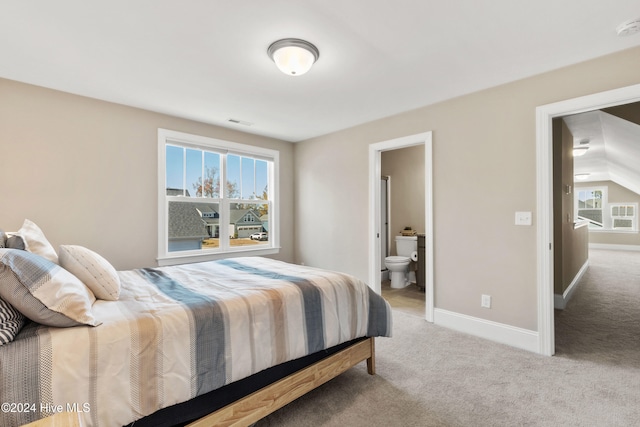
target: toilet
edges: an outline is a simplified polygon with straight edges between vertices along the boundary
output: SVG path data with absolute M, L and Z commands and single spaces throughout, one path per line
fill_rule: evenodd
M 417 260 L 417 236 L 395 236 L 397 256 L 390 256 L 385 258 L 385 265 L 391 273 L 391 288 L 401 289 L 405 287 L 410 283 L 415 281 L 415 271 L 408 272 L 408 268 L 411 262 Z

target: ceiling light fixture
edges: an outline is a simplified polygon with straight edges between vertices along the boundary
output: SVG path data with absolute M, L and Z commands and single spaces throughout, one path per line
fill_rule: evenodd
M 616 30 L 618 36 L 628 36 L 640 32 L 640 18 L 637 18 L 624 22 L 618 26 Z
M 267 51 L 269 57 L 274 61 L 276 65 L 283 73 L 293 76 L 299 76 L 305 74 L 319 58 L 319 50 L 312 44 L 304 40 L 292 38 L 287 38 L 276 41 L 270 45 Z
M 574 180 L 586 180 L 589 178 L 590 174 L 588 173 L 582 173 L 580 174 L 575 174 L 574 178 L 576 179 Z
M 573 157 L 577 157 L 581 156 L 585 154 L 589 148 L 588 146 L 579 146 L 573 148 Z

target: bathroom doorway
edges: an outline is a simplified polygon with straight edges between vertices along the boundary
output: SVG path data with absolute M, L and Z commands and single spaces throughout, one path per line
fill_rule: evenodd
M 424 317 L 425 309 L 424 281 L 419 273 L 420 264 L 416 258 L 407 259 L 408 265 L 401 263 L 399 268 L 396 260 L 394 270 L 389 268 L 387 257 L 406 257 L 409 253 L 399 253 L 397 238 L 402 235 L 402 241 L 405 251 L 413 249 L 417 254 L 417 234 L 425 233 L 425 181 L 424 144 L 384 151 L 381 155 L 381 169 L 383 177 L 388 177 L 386 181 L 381 183 L 381 188 L 386 188 L 391 191 L 381 191 L 381 251 L 389 254 L 381 258 L 382 268 L 381 294 L 390 304 L 394 310 L 401 311 L 416 316 Z M 403 284 L 399 282 L 401 277 L 408 281 Z M 403 268 L 404 264 L 405 274 L 396 271 Z M 385 204 L 385 199 L 388 194 L 390 200 Z M 408 237 L 416 240 L 406 240 Z
M 424 213 L 425 257 L 426 274 L 425 279 L 425 291 L 422 295 L 425 301 L 424 317 L 428 321 L 433 322 L 434 299 L 433 268 L 433 225 L 432 202 L 432 131 L 381 142 L 369 145 L 369 280 L 369 284 L 377 293 L 381 294 L 381 272 L 384 264 L 382 255 L 381 242 L 383 231 L 383 223 L 381 211 L 381 200 L 382 152 L 420 145 L 424 145 L 425 188 L 424 193 Z M 392 234 L 392 228 L 388 234 Z

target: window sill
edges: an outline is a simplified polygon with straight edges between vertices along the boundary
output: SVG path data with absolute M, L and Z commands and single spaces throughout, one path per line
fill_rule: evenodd
M 166 256 L 157 258 L 158 266 L 166 266 L 202 262 L 235 257 L 250 256 L 259 256 L 270 255 L 279 253 L 280 249 L 279 247 L 268 247 L 270 248 L 248 249 L 232 251 L 201 254 L 196 254 L 192 253 L 177 255 Z

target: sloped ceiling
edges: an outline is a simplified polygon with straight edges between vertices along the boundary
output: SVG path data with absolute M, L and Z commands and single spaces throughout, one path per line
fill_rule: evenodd
M 586 145 L 590 149 L 582 156 L 574 158 L 574 174 L 589 174 L 588 178 L 582 182 L 604 181 L 609 180 L 640 194 L 640 125 L 609 113 L 617 110 L 612 109 L 607 112 L 599 110 L 568 116 L 563 118 L 574 138 L 574 146 Z M 640 104 L 626 106 L 624 111 L 629 111 L 633 108 L 640 112 Z M 633 115 L 626 115 L 630 119 Z M 587 145 L 583 141 L 588 141 Z

